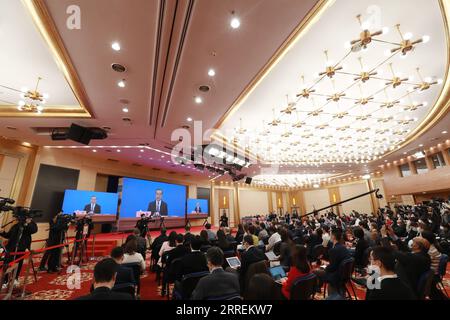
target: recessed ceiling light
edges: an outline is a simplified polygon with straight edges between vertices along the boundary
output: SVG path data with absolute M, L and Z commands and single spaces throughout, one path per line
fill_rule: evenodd
M 216 74 L 215 70 L 213 69 L 209 69 L 208 74 L 210 77 L 214 77 Z
M 114 42 L 113 44 L 112 42 L 111 48 L 116 51 L 120 51 L 121 49 L 121 47 L 119 43 L 118 42 Z
M 425 145 L 421 144 L 420 143 L 419 147 L 423 147 Z
M 239 28 L 241 23 L 240 24 L 240 20 L 236 17 L 233 17 L 230 22 L 230 26 L 234 29 L 238 29 Z
M 194 99 L 197 104 L 201 104 L 203 101 L 203 99 L 201 97 L 197 96 L 198 97 L 194 97 L 196 98 Z
M 94 149 L 94 150 L 91 151 L 95 153 L 98 151 Z
M 141 148 L 140 152 L 144 152 L 143 148 L 142 150 Z
M 120 80 L 117 85 L 122 88 L 124 88 L 126 85 L 125 80 Z
M 125 106 L 122 110 L 124 113 L 128 113 L 129 111 L 130 110 L 126 107 Z
M 189 116 L 186 120 L 189 122 L 192 122 L 193 119 L 190 117 Z
M 117 153 L 120 153 L 122 151 L 119 149 L 115 151 L 119 152 Z
M 446 131 L 442 131 L 442 134 L 447 134 L 449 132 L 445 130 Z

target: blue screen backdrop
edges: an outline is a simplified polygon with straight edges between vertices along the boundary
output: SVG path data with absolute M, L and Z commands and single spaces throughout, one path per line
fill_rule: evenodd
M 101 214 L 117 214 L 118 197 L 118 193 L 112 193 L 100 192 L 77 190 L 66 190 L 65 192 L 62 210 L 65 213 L 70 214 L 78 210 L 83 211 L 85 206 L 90 203 L 91 196 L 96 196 L 97 200 L 96 202 L 101 208 Z
M 120 209 L 120 218 L 127 218 L 136 217 L 136 212 L 141 211 L 147 211 L 150 202 L 155 200 L 155 193 L 157 189 L 161 189 L 163 192 L 162 200 L 167 204 L 168 216 L 173 216 L 184 217 L 186 209 L 186 186 L 152 181 L 129 178 L 123 178 L 122 195 L 122 199 Z
M 201 209 L 201 213 L 208 214 L 209 212 L 208 200 L 204 199 L 188 199 L 187 204 L 187 214 L 190 214 L 195 213 L 195 208 L 197 203 L 199 203 Z

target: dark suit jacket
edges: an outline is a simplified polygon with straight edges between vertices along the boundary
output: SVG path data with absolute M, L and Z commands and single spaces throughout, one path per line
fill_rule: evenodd
M 116 285 L 128 283 L 136 284 L 136 280 L 134 278 L 133 270 L 130 268 L 119 265 L 117 269 L 116 279 L 115 284 Z
M 99 287 L 94 290 L 91 294 L 77 298 L 77 300 L 132 300 L 132 299 L 131 295 L 126 293 L 114 292 L 110 289 L 106 287 Z
M 242 290 L 244 290 L 245 282 L 245 277 L 249 267 L 251 264 L 264 260 L 268 259 L 267 258 L 263 252 L 256 247 L 250 247 L 249 249 L 241 254 L 241 265 L 239 275 L 240 273 L 240 279 L 242 287 Z
M 94 208 L 93 213 L 98 214 L 102 213 L 101 212 L 101 206 L 97 204 L 95 204 Z M 89 212 L 91 211 L 91 205 L 90 203 L 86 205 L 85 204 L 84 211 Z
M 431 262 L 430 255 L 423 253 L 413 253 L 397 251 L 395 254 L 395 256 L 398 262 L 397 267 L 397 273 L 402 280 L 408 285 L 416 295 L 418 294 L 417 289 L 418 283 L 421 275 L 430 269 Z
M 193 210 L 197 213 L 201 213 L 202 211 L 201 207 L 195 207 L 195 210 Z
M 176 277 L 179 281 L 185 275 L 192 273 L 200 272 L 204 271 L 208 271 L 207 261 L 205 254 L 199 251 L 195 251 L 187 254 L 182 258 L 181 267 L 177 273 Z
M 388 278 L 381 281 L 381 288 L 377 289 L 367 290 L 366 293 L 366 300 L 412 300 L 416 299 L 414 294 L 411 289 L 407 286 L 398 278 Z
M 348 250 L 343 244 L 337 243 L 334 247 L 330 249 L 328 253 L 329 255 L 329 265 L 325 269 L 327 275 L 326 276 L 327 280 L 333 283 L 337 283 L 339 280 L 339 268 L 341 264 L 345 259 L 350 258 L 350 254 Z
M 240 294 L 239 280 L 237 274 L 225 271 L 221 268 L 213 270 L 211 274 L 204 277 L 200 279 L 195 289 L 192 294 L 192 300 L 204 300 L 210 298 L 216 297 L 220 297 L 233 294 Z
M 161 199 L 159 215 L 160 214 L 162 216 L 167 216 L 168 214 L 168 208 L 167 203 L 162 200 Z M 148 210 L 146 210 L 153 213 L 157 212 L 156 207 L 156 200 L 151 202 L 150 202 L 148 206 Z

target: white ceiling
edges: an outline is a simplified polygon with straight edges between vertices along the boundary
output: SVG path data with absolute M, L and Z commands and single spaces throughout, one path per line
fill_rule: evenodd
M 13 0 L 2 0 L 0 3 L 0 42 L 2 46 L 0 53 L 0 106 L 4 105 L 17 106 L 18 101 L 21 100 L 19 92 L 6 88 L 1 86 L 5 86 L 13 89 L 20 90 L 25 87 L 29 89 L 34 89 L 37 83 L 38 77 L 42 77 L 39 87 L 40 92 L 49 94 L 47 106 L 77 106 L 79 105 L 74 95 L 52 56 L 47 45 L 43 42 L 38 30 L 36 29 L 30 16 L 23 7 L 21 1 Z
M 444 24 L 438 1 L 409 0 L 387 1 L 361 1 L 343 0 L 337 2 L 322 15 L 320 19 L 286 54 L 272 69 L 220 129 L 230 141 L 238 137 L 240 145 L 246 145 L 263 158 L 263 162 L 292 163 L 296 162 L 303 165 L 310 163 L 345 163 L 348 157 L 354 156 L 357 160 L 374 160 L 407 138 L 432 109 L 442 89 L 442 85 L 436 85 L 424 92 L 414 92 L 408 97 L 408 90 L 421 81 L 415 69 L 420 67 L 423 78 L 430 77 L 434 80 L 445 78 L 447 62 L 447 47 Z M 348 41 L 359 38 L 361 29 L 356 18 L 357 14 L 362 14 L 362 20 L 372 23 L 370 31 L 374 32 L 388 26 L 391 32 L 376 38 L 385 41 L 399 43 L 401 38 L 394 26 L 400 22 L 403 35 L 411 31 L 413 41 L 425 35 L 432 37 L 429 43 L 417 45 L 415 50 L 402 59 L 398 53 L 388 60 L 383 52 L 396 46 L 378 42 L 369 44 L 367 51 L 350 54 L 341 64 L 345 66 L 344 72 L 354 74 L 361 73 L 360 58 L 367 70 L 377 70 L 379 79 L 372 79 L 365 83 L 355 82 L 355 75 L 337 74 L 332 78 L 315 76 L 325 70 L 326 62 L 324 50 L 328 50 L 329 59 L 336 64 L 351 51 L 343 45 Z M 392 63 L 397 76 L 414 76 L 408 82 L 395 89 L 391 86 L 384 90 L 387 80 L 393 78 L 388 63 Z M 301 76 L 305 76 L 305 87 L 316 90 L 310 99 L 295 96 L 302 90 Z M 346 95 L 337 103 L 327 101 L 328 96 L 344 91 Z M 400 105 L 389 109 L 379 107 L 384 101 L 401 101 Z M 366 105 L 355 105 L 355 100 L 373 95 L 374 100 Z M 281 113 L 288 105 L 286 94 L 296 111 L 291 114 Z M 418 104 L 425 102 L 429 104 L 412 111 L 404 108 L 413 103 Z M 275 128 L 268 124 L 275 119 L 280 122 Z M 303 121 L 303 127 L 298 129 L 292 126 Z M 323 110 L 317 117 L 310 113 L 318 110 Z M 411 120 L 406 126 L 398 123 L 405 120 Z M 357 118 L 372 115 L 367 121 Z M 334 21 L 339 21 L 339 29 L 335 26 Z M 390 121 L 380 122 L 391 117 Z M 370 16 L 371 9 L 375 17 Z

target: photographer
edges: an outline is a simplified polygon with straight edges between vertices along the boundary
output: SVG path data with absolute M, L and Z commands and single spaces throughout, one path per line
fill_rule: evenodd
M 12 226 L 7 233 L 3 230 L 0 231 L 0 236 L 1 236 L 9 240 L 5 247 L 6 253 L 4 267 L 7 267 L 8 263 L 9 263 L 23 256 L 23 254 L 13 254 L 16 252 L 23 252 L 30 249 L 32 240 L 32 234 L 36 233 L 38 230 L 37 224 L 33 220 L 31 216 L 27 215 L 19 209 L 14 213 L 14 219 Z M 16 278 L 16 284 L 23 264 L 23 260 L 21 260 L 18 265 L 17 273 Z
M 135 226 L 135 228 L 139 229 L 140 232 L 140 236 L 145 239 L 148 232 L 148 227 L 149 219 L 144 215 L 146 214 L 142 214 L 140 220 L 138 220 Z
M 49 223 L 50 225 L 49 231 L 49 235 L 46 243 L 46 247 L 49 247 L 61 244 L 64 242 L 65 237 L 65 233 L 68 229 L 69 225 L 71 221 L 71 216 L 65 215 L 61 212 L 51 219 Z M 40 264 L 39 270 L 42 271 L 46 271 L 46 270 L 50 273 L 57 272 L 60 266 L 60 258 L 62 247 L 60 248 L 56 248 L 45 252 Z M 46 263 L 49 266 L 46 269 Z
M 84 251 L 80 249 L 82 245 L 85 251 L 87 248 L 87 240 L 90 236 L 92 230 L 94 226 L 92 220 L 90 216 L 87 215 L 77 221 L 76 224 L 76 233 L 75 238 L 76 242 L 74 243 L 73 254 L 74 259 L 73 263 L 75 262 L 75 258 L 79 249 L 83 252 Z M 79 263 L 81 263 L 83 258 L 84 257 L 80 257 L 80 259 Z M 85 240 L 83 241 L 79 241 L 83 239 Z

